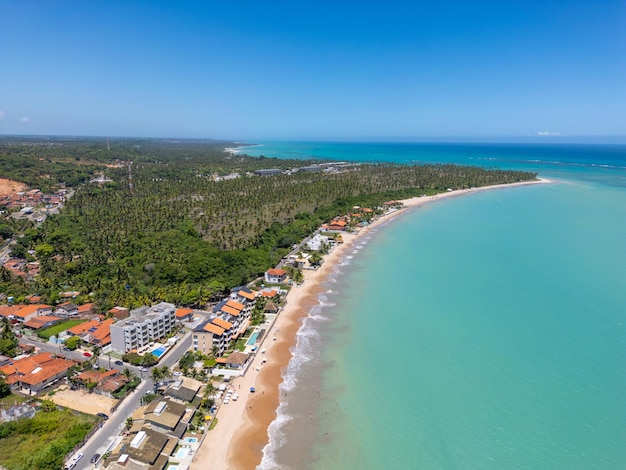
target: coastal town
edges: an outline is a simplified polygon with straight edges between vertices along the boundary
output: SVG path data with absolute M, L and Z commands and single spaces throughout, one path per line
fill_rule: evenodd
M 238 451 L 238 439 L 259 440 L 259 446 L 266 439 L 267 417 L 254 417 L 278 392 L 281 369 L 287 365 L 295 335 L 301 321 L 308 313 L 301 303 L 310 301 L 311 289 L 320 283 L 355 240 L 379 224 L 389 220 L 402 210 L 439 199 L 489 188 L 476 188 L 401 201 L 389 201 L 378 207 L 353 207 L 351 212 L 322 225 L 281 260 L 277 267 L 268 269 L 262 277 L 247 285 L 232 288 L 228 296 L 204 309 L 194 309 L 163 302 L 131 310 L 117 305 L 103 314 L 95 314 L 94 303 L 74 304 L 81 292 L 60 292 L 57 306 L 40 304 L 37 296 L 28 297 L 28 303 L 0 306 L 4 336 L 9 329 L 16 338 L 15 357 L 0 356 L 0 372 L 18 400 L 9 408 L 3 408 L 1 420 L 8 421 L 42 412 L 42 402 L 95 417 L 95 426 L 65 459 L 65 469 L 87 469 L 91 468 L 153 470 L 204 468 L 206 461 L 216 462 L 214 468 L 229 468 L 227 463 L 239 459 L 240 468 L 248 468 L 260 459 L 258 452 Z
M 240 422 L 231 415 L 246 413 L 246 404 L 256 395 L 265 396 L 265 388 L 257 380 L 273 355 L 273 347 L 285 343 L 279 331 L 285 332 L 283 309 L 295 306 L 303 289 L 302 284 L 323 271 L 323 258 L 337 253 L 342 245 L 382 216 L 392 214 L 403 207 L 402 202 L 390 201 L 379 207 L 353 207 L 352 211 L 325 224 L 291 250 L 275 268 L 268 269 L 262 277 L 246 285 L 232 288 L 228 296 L 199 310 L 162 302 L 130 310 L 119 305 L 99 314 L 94 302 L 78 303 L 86 297 L 77 291 L 59 292 L 56 305 L 43 304 L 39 295 L 28 295 L 21 304 L 8 297 L 0 308 L 3 338 L 11 339 L 14 346 L 9 355 L 0 355 L 0 373 L 14 398 L 11 407 L 3 403 L 0 421 L 7 422 L 45 412 L 46 406 L 94 416 L 94 427 L 64 460 L 65 469 L 94 468 L 152 470 L 204 468 L 202 462 L 217 459 L 228 450 L 228 442 L 222 439 L 235 431 L 223 433 L 221 428 Z M 35 279 L 37 262 L 11 258 L 4 262 L 4 268 L 27 281 Z M 221 437 L 217 449 L 210 435 Z
M 3 192 L 0 217 L 0 425 L 4 437 L 0 445 L 0 466 L 9 470 L 27 468 L 175 470 L 210 468 L 255 468 L 262 459 L 270 427 L 281 401 L 279 389 L 304 319 L 320 301 L 319 288 L 366 234 L 411 208 L 440 199 L 490 188 L 537 182 L 533 173 L 441 166 L 403 166 L 339 162 L 267 161 L 224 150 L 222 144 L 186 143 L 186 149 L 196 158 L 189 161 L 163 143 L 124 144 L 113 154 L 108 141 L 87 144 L 97 158 L 83 162 L 84 143 L 9 144 L 6 151 L 19 152 L 9 170 L 41 182 L 41 175 L 23 173 L 22 167 L 45 165 L 45 192 L 10 179 L 0 179 Z M 149 146 L 145 156 L 137 157 L 142 145 Z M 25 166 L 24 149 L 33 153 Z M 164 161 L 155 161 L 152 152 L 157 152 Z M 71 176 L 75 186 L 63 182 Z

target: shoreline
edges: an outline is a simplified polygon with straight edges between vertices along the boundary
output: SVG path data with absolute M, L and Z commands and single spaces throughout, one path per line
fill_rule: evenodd
M 202 468 L 204 464 L 211 462 L 211 468 L 218 470 L 236 469 L 243 470 L 256 468 L 262 460 L 264 447 L 269 443 L 268 428 L 276 417 L 280 403 L 279 386 L 283 381 L 282 373 L 289 364 L 302 321 L 319 302 L 318 297 L 323 283 L 347 250 L 358 240 L 375 228 L 394 219 L 399 215 L 411 212 L 413 208 L 438 200 L 483 191 L 538 184 L 552 183 L 553 181 L 541 178 L 536 180 L 451 191 L 431 196 L 409 198 L 401 201 L 405 205 L 401 209 L 381 216 L 369 225 L 365 226 L 356 233 L 341 233 L 344 242 L 337 246 L 325 257 L 322 266 L 314 271 L 304 270 L 304 283 L 289 290 L 283 311 L 278 316 L 259 348 L 266 348 L 266 354 L 256 354 L 246 375 L 233 380 L 232 385 L 240 394 L 240 400 L 220 407 L 217 416 L 218 424 L 215 430 L 208 431 L 190 469 Z M 256 393 L 248 393 L 249 387 L 255 387 Z M 260 362 L 264 359 L 268 360 L 265 366 Z

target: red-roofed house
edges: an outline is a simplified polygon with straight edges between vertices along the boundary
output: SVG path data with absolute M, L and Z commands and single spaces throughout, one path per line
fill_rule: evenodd
M 4 305 L 0 306 L 0 316 L 6 317 L 7 318 L 12 317 L 13 314 L 17 311 L 24 307 L 26 305 L 20 304 L 16 305 L 14 305 L 8 306 Z
M 271 268 L 266 271 L 265 276 L 265 281 L 269 283 L 284 283 L 287 277 L 287 272 L 282 269 L 277 269 Z
M 21 308 L 12 314 L 15 319 L 20 322 L 23 323 L 39 316 L 52 314 L 52 307 L 48 305 L 42 304 L 35 304 L 31 305 L 26 305 Z
M 129 316 L 129 309 L 124 307 L 116 306 L 107 311 L 107 314 L 109 314 L 119 320 L 123 320 Z
M 104 396 L 112 397 L 112 393 L 120 389 L 129 380 L 116 369 L 106 371 L 90 370 L 83 372 L 74 378 L 75 381 L 85 387 L 90 382 L 97 384 L 93 391 Z
M 110 334 L 111 325 L 117 320 L 113 319 L 106 319 L 99 324 L 95 329 L 90 329 L 86 335 L 82 338 L 87 342 L 99 346 L 103 347 L 111 343 L 111 332 Z
M 268 298 L 275 298 L 278 294 L 279 293 L 275 290 L 264 290 L 260 292 L 262 296 Z
M 56 324 L 62 320 L 58 317 L 47 315 L 43 315 L 32 319 L 25 322 L 24 326 L 31 329 L 36 330 L 47 328 Z
M 93 329 L 97 328 L 100 324 L 100 319 L 93 319 L 88 321 L 81 323 L 72 327 L 67 330 L 67 333 L 74 336 L 80 336 L 86 334 L 89 330 L 93 328 Z
M 89 303 L 78 306 L 78 314 L 79 316 L 92 314 L 96 312 L 96 307 L 95 303 Z
M 27 393 L 36 394 L 62 377 L 66 375 L 68 369 L 73 366 L 75 362 L 57 357 L 48 352 L 38 354 L 14 361 L 11 364 L 1 367 L 0 370 L 6 377 L 6 382 L 14 388 L 20 388 Z
M 175 313 L 176 319 L 179 321 L 192 321 L 193 319 L 193 310 L 188 308 L 178 308 Z

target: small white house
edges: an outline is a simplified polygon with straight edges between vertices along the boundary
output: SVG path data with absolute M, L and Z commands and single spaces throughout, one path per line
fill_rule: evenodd
M 311 239 L 306 242 L 308 248 L 313 251 L 321 251 L 324 246 L 328 244 L 328 237 L 322 235 L 317 232 Z

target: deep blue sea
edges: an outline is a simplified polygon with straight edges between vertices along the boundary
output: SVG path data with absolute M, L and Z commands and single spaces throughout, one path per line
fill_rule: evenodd
M 481 192 L 434 202 L 400 215 L 369 234 L 344 258 L 299 332 L 293 359 L 285 372 L 278 418 L 270 427 L 270 439 L 260 468 L 339 470 L 344 469 L 626 469 L 626 146 L 580 145 L 542 145 L 307 143 L 287 142 L 245 148 L 245 154 L 290 158 L 328 158 L 347 161 L 446 162 L 531 170 L 555 183 Z

